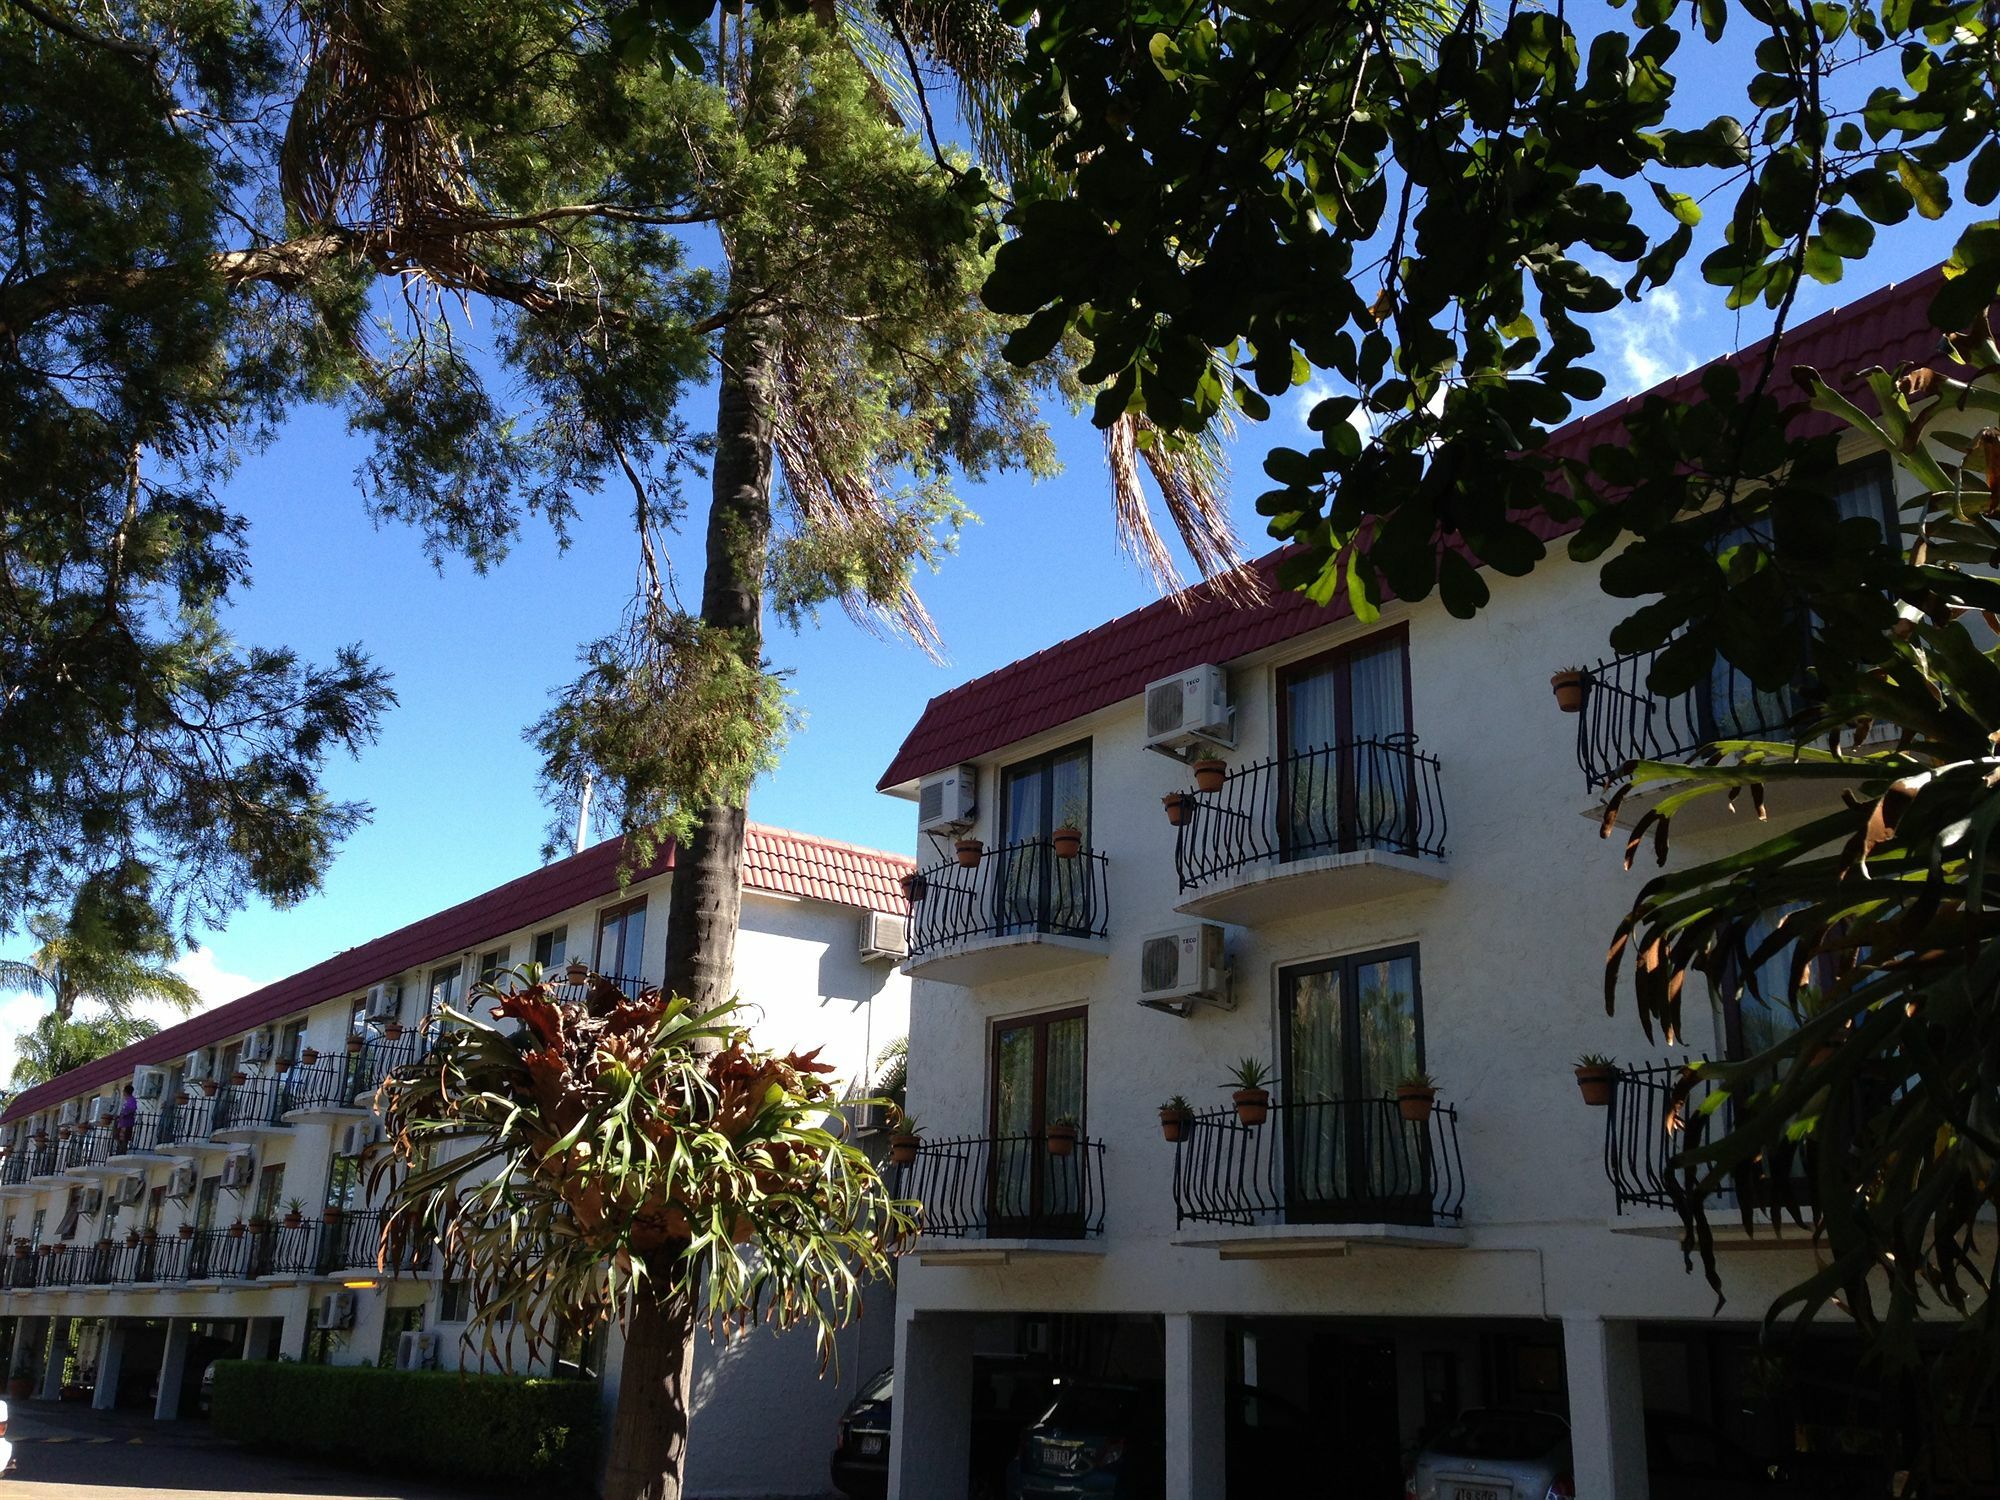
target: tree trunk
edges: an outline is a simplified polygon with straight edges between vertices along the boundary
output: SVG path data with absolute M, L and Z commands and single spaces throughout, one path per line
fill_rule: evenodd
M 684 1295 L 664 1300 L 646 1296 L 635 1303 L 625 1341 L 617 1405 L 612 1425 L 602 1492 L 604 1500 L 680 1500 L 687 1446 L 692 1379 L 694 1316 L 692 1300 Z
M 773 437 L 768 388 L 776 377 L 775 348 L 768 320 L 752 313 L 733 321 L 723 340 L 702 614 L 706 625 L 731 632 L 743 661 L 762 669 L 761 604 L 770 533 Z M 670 895 L 663 988 L 707 1008 L 732 997 L 734 950 L 740 913 L 746 816 L 744 807 L 715 804 L 699 810 L 693 835 L 676 852 Z

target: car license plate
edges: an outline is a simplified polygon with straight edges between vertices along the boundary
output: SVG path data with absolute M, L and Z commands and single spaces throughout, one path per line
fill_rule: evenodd
M 1503 1500 L 1502 1491 L 1493 1487 L 1460 1485 L 1453 1488 L 1451 1500 Z
M 1037 1462 L 1044 1470 L 1062 1473 L 1074 1473 L 1083 1470 L 1088 1462 L 1081 1441 L 1041 1438 L 1036 1441 Z
M 882 1453 L 884 1444 L 881 1434 L 863 1434 L 858 1437 L 857 1450 L 860 1456 L 875 1456 Z

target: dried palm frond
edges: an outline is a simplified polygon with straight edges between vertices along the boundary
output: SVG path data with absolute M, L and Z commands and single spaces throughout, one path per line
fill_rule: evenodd
M 1120 544 L 1163 589 L 1177 591 L 1184 580 L 1157 526 L 1140 475 L 1142 464 L 1158 485 L 1169 516 L 1191 560 L 1216 594 L 1242 606 L 1257 603 L 1265 596 L 1261 576 L 1245 565 L 1227 507 L 1226 485 L 1227 465 L 1221 444 L 1233 428 L 1224 415 L 1205 431 L 1192 435 L 1164 433 L 1141 414 L 1125 413 L 1105 431 L 1106 457 L 1112 481 L 1115 518 Z

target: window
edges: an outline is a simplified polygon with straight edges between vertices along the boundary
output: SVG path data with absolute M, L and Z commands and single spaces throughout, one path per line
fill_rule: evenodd
M 1413 842 L 1415 797 L 1410 726 L 1407 630 L 1397 627 L 1282 669 L 1278 681 L 1280 772 L 1277 783 L 1279 845 L 1283 858 L 1300 858 L 1382 845 L 1403 846 Z
M 166 1191 L 164 1184 L 151 1187 L 147 1197 L 147 1204 L 142 1224 L 145 1229 L 158 1231 L 163 1211 Z
M 331 1161 L 324 1206 L 350 1210 L 358 1207 L 361 1195 L 360 1158 L 352 1156 L 335 1156 Z
M 381 1369 L 394 1369 L 401 1333 L 421 1331 L 423 1324 L 423 1309 L 421 1305 L 403 1307 L 391 1307 L 385 1311 L 383 1335 L 377 1362 Z
M 204 1178 L 198 1191 L 194 1221 L 197 1229 L 206 1231 L 215 1228 L 215 1215 L 221 1182 L 220 1175 Z
M 567 956 L 567 925 L 556 927 L 536 935 L 532 941 L 532 960 L 547 970 L 563 965 Z
M 281 1163 L 264 1167 L 260 1174 L 253 1213 L 253 1217 L 267 1223 L 275 1221 L 281 1214 L 285 1166 Z
M 439 1318 L 441 1322 L 454 1323 L 467 1321 L 471 1312 L 469 1290 L 466 1282 L 455 1280 L 444 1282 L 440 1289 L 440 1304 Z
M 596 966 L 598 973 L 611 978 L 636 978 L 641 975 L 645 933 L 646 901 L 644 897 L 606 910 L 600 917 Z
M 492 984 L 499 980 L 508 970 L 509 948 L 504 946 L 489 951 L 480 956 L 478 963 L 478 981 L 483 984 Z
M 1049 842 L 1056 827 L 1073 827 L 1080 832 L 1085 850 L 1090 846 L 1091 792 L 1091 745 L 1085 742 L 1006 767 L 1002 773 L 1001 845 L 993 875 L 1001 908 L 1000 930 L 1058 932 L 1087 936 L 1096 930 L 1095 887 L 1087 859 L 1056 859 Z
M 73 1238 L 78 1227 L 80 1215 L 81 1190 L 75 1186 L 67 1190 L 64 1212 L 57 1229 L 58 1236 L 65 1241 Z
M 1288 1214 L 1294 1221 L 1363 1220 L 1392 1222 L 1412 1214 L 1427 1221 L 1430 1209 L 1428 1138 L 1424 1126 L 1402 1120 L 1394 1094 L 1397 1084 L 1423 1067 L 1421 1008 L 1417 949 L 1404 947 L 1348 956 L 1284 970 L 1280 976 L 1282 1038 L 1279 1074 L 1283 1088 Z
M 1048 1126 L 1064 1119 L 1075 1123 L 1081 1138 L 1085 1133 L 1086 1012 L 1076 1009 L 994 1022 L 992 1035 L 991 1125 L 993 1138 L 988 1210 L 989 1232 L 1043 1235 L 1082 1231 L 1083 1199 L 1081 1173 L 1087 1165 L 1088 1147 L 1081 1144 L 1069 1157 L 1054 1157 L 1044 1147 Z
M 45 1224 L 46 1209 L 39 1208 L 34 1211 L 32 1219 L 30 1236 L 31 1242 L 34 1246 L 39 1246 L 43 1239 Z
M 434 969 L 431 973 L 428 990 L 429 1014 L 436 1015 L 446 1008 L 456 1008 L 459 1004 L 459 992 L 463 966 L 459 963 Z
M 301 1054 L 306 1023 L 303 1018 L 286 1024 L 279 1035 L 278 1060 L 282 1066 L 289 1068 L 297 1064 Z

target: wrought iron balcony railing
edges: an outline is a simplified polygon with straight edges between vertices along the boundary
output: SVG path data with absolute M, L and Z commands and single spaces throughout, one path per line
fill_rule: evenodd
M 10 1151 L 0 1163 L 0 1186 L 19 1186 L 25 1184 L 31 1173 L 30 1169 L 33 1155 L 31 1148 L 24 1146 Z
M 1635 1208 L 1677 1210 L 1699 1180 L 1701 1170 L 1678 1162 L 1683 1153 L 1696 1150 L 1727 1127 L 1728 1105 L 1715 1109 L 1706 1104 L 1714 1088 L 1714 1079 L 1690 1073 L 1686 1063 L 1672 1062 L 1618 1070 L 1605 1123 L 1605 1165 L 1620 1216 Z M 1715 1200 L 1722 1207 L 1739 1208 L 1745 1205 L 1809 1221 L 1812 1217 L 1812 1185 L 1808 1153 L 1817 1147 L 1806 1145 L 1791 1155 L 1782 1168 L 1738 1176 Z
M 1621 780 L 1634 761 L 1684 759 L 1719 740 L 1746 738 L 1785 738 L 1810 701 L 1802 683 L 1771 692 L 1758 689 L 1733 665 L 1720 657 L 1697 688 L 1674 696 L 1658 696 L 1646 685 L 1661 648 L 1603 660 L 1587 672 L 1583 704 L 1577 718 L 1577 759 L 1592 792 Z
M 1108 859 L 1087 849 L 1066 857 L 1057 854 L 1050 840 L 1034 838 L 983 851 L 974 867 L 966 868 L 954 860 L 932 866 L 913 879 L 910 953 L 913 958 L 976 939 L 1027 934 L 1056 935 L 1089 939 L 1103 939 L 1108 933 Z
M 428 1055 L 437 1035 L 434 1023 L 416 1027 L 406 1027 L 397 1037 L 377 1036 L 369 1039 L 359 1057 L 354 1078 L 355 1096 L 375 1090 L 389 1074 Z
M 1463 1217 L 1464 1176 L 1454 1107 L 1435 1103 L 1427 1120 L 1406 1120 L 1395 1097 L 1271 1104 L 1265 1123 L 1245 1126 L 1232 1107 L 1195 1113 L 1175 1148 L 1173 1184 L 1177 1226 L 1192 1222 L 1246 1226 L 1267 1223 L 1377 1223 L 1424 1226 L 1457 1224 Z
M 1443 857 L 1447 827 L 1438 759 L 1419 751 L 1415 735 L 1399 734 L 1320 747 L 1237 767 L 1214 793 L 1192 792 L 1175 843 L 1180 888 L 1185 892 L 1253 866 L 1365 850 Z
M 112 1157 L 130 1154 L 152 1154 L 160 1142 L 160 1132 L 164 1110 L 164 1106 L 157 1108 L 140 1110 L 136 1115 L 128 1135 L 121 1137 L 116 1125 L 111 1126 L 107 1155 Z
M 157 1135 L 158 1144 L 163 1146 L 192 1144 L 207 1140 L 211 1133 L 213 1115 L 220 1091 L 212 1097 L 198 1085 L 191 1085 L 181 1098 L 163 1105 Z
M 1051 1150 L 1047 1136 L 1025 1134 L 994 1137 L 964 1136 L 921 1141 L 915 1160 L 901 1171 L 899 1196 L 920 1202 L 923 1234 L 943 1238 L 1074 1239 L 1101 1235 L 1104 1223 L 1103 1142 L 1078 1138 L 1069 1144 L 1069 1151 Z
M 225 1085 L 214 1099 L 210 1130 L 254 1128 L 284 1128 L 286 1124 L 282 1117 L 286 1106 L 285 1080 L 281 1077 L 246 1077 L 245 1083 Z

